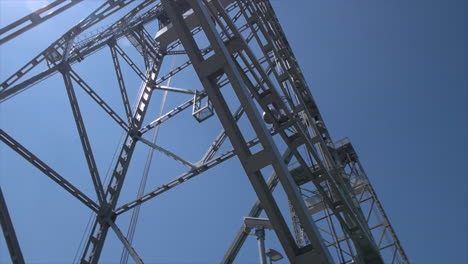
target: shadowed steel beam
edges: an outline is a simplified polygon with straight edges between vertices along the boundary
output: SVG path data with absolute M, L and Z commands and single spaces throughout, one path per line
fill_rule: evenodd
M 33 154 L 18 142 L 1 129 L 0 130 L 0 140 L 1 140 L 12 149 L 24 158 L 50 178 L 62 187 L 72 195 L 82 202 L 92 210 L 97 213 L 100 209 L 98 205 L 92 200 L 69 182 L 36 156 Z
M 280 240 L 291 262 L 297 264 L 328 261 L 321 254 L 322 244 L 332 252 L 335 248 L 342 256 L 333 255 L 342 263 L 380 263 L 377 250 L 399 245 L 397 240 L 390 244 L 382 243 L 385 235 L 393 231 L 386 218 L 375 225 L 369 215 L 377 211 L 376 197 L 365 197 L 363 191 L 360 199 L 353 183 L 337 157 L 329 135 L 286 38 L 268 0 L 236 0 L 237 11 L 234 15 L 220 5 L 231 0 L 162 0 L 173 7 L 171 19 L 166 21 L 167 16 L 159 1 L 148 0 L 134 3 L 135 8 L 116 22 L 86 39 L 78 39 L 85 28 L 96 23 L 112 12 L 135 0 L 109 0 L 100 8 L 50 46 L 42 53 L 0 84 L 0 102 L 61 70 L 62 65 L 78 62 L 121 37 L 126 36 L 146 61 L 146 72 L 158 58 L 150 59 L 151 55 L 175 55 L 182 54 L 172 50 L 183 44 L 190 59 L 159 79 L 154 75 L 147 77 L 116 44 L 113 50 L 113 60 L 118 52 L 147 85 L 140 88 L 134 117 L 126 107 L 130 120 L 123 121 L 72 69 L 67 69 L 68 83 L 76 82 L 125 130 L 126 136 L 103 201 L 90 203 L 60 178 L 48 167 L 7 135 L 0 135 L 2 141 L 93 210 L 97 215 L 82 258 L 82 263 L 97 263 L 109 228 L 113 229 L 131 252 L 131 236 L 125 237 L 115 223 L 117 216 L 179 185 L 234 156 L 238 156 L 259 198 L 249 214 L 258 216 L 262 210 L 261 201 L 275 226 Z M 161 83 L 192 64 L 192 60 L 196 72 L 204 87 L 209 87 L 198 99 L 205 98 L 215 102 L 214 107 L 224 129 L 215 140 L 201 160 L 193 164 L 156 145 L 151 146 L 189 167 L 189 171 L 144 195 L 116 209 L 117 201 L 135 145 L 145 132 L 179 114 L 198 101 L 191 99 L 145 127 L 133 121 L 143 119 L 152 92 L 156 89 L 177 91 L 178 87 L 163 87 Z M 282 182 L 287 198 L 297 198 L 295 187 L 303 190 L 300 185 L 307 182 L 316 187 L 311 193 L 321 199 L 319 206 L 309 205 L 305 214 L 300 199 L 289 203 L 297 239 L 291 243 L 282 212 L 277 210 L 272 199 L 272 177 L 266 182 L 261 173 L 266 166 L 272 166 L 276 174 L 275 183 Z M 172 35 L 163 48 L 154 52 L 158 44 L 142 27 L 157 18 L 169 28 L 172 22 Z M 238 99 L 257 137 L 251 142 L 245 142 L 243 126 L 236 125 L 237 116 L 228 109 L 227 102 Z M 300 166 L 290 172 L 275 145 L 290 148 Z M 264 122 L 259 117 L 262 111 L 266 114 L 279 113 L 277 119 L 271 122 L 264 119 L 280 135 L 272 142 L 265 132 Z M 246 233 L 239 233 L 224 260 L 232 261 L 246 237 Z M 191 15 L 195 23 L 182 19 L 178 7 L 185 4 L 192 5 Z M 214 44 L 203 50 L 197 46 L 193 36 L 202 30 L 205 35 L 200 44 L 206 47 L 206 40 Z M 224 97 L 218 90 L 229 83 L 238 97 Z M 228 137 L 235 149 L 215 157 Z M 373 200 L 367 215 L 362 213 L 357 203 Z M 309 216 L 325 209 L 326 215 L 313 219 Z M 328 227 L 322 222 L 312 226 L 307 222 L 326 219 Z M 79 113 L 78 102 L 71 103 L 73 113 Z M 86 146 L 80 133 L 81 144 L 87 156 Z M 79 132 L 85 125 L 75 120 Z M 126 90 L 121 77 L 121 92 Z M 240 18 L 239 27 L 232 22 Z M 291 184 L 291 175 L 297 185 Z M 399 259 L 395 249 L 393 257 Z M 244 30 L 251 31 L 244 34 L 239 34 Z M 296 172 L 301 173 L 299 181 Z M 135 257 L 136 263 L 142 260 Z M 320 237 L 321 232 L 327 239 Z M 346 243 L 348 248 L 341 248 Z
M 224 142 L 227 137 L 226 133 L 223 129 L 213 142 L 203 157 L 202 160 L 204 162 L 210 159 L 215 155 L 217 151 L 221 146 Z M 242 107 L 239 107 L 234 114 L 234 120 L 237 121 L 240 119 L 244 112 Z M 268 75 L 271 71 L 271 67 L 270 66 L 267 70 Z M 244 72 L 248 71 L 248 69 L 243 69 Z M 256 87 L 260 87 L 260 84 L 257 84 Z M 220 86 L 224 86 L 221 83 Z
M 0 85 L 0 102 L 5 101 L 35 84 L 49 77 L 57 72 L 59 67 L 57 64 L 49 65 L 47 69 L 25 80 L 23 77 L 29 72 L 46 61 L 50 62 L 48 58 L 52 52 L 57 52 L 58 56 L 62 56 L 57 50 L 61 49 L 64 44 L 70 44 L 70 33 L 74 36 L 84 31 L 84 29 L 95 24 L 109 15 L 135 1 L 136 0 L 123 0 L 119 1 L 109 0 L 79 24 L 71 29 L 47 48 L 5 80 Z M 153 0 L 146 0 L 132 10 L 119 20 L 102 32 L 100 32 L 95 36 L 84 44 L 78 43 L 71 48 L 71 53 L 66 55 L 70 64 L 83 60 L 87 56 L 106 46 L 107 46 L 106 40 L 113 38 L 117 39 L 121 37 L 125 34 L 127 28 L 123 28 L 122 25 L 126 24 L 128 28 L 133 28 L 149 22 L 155 19 L 160 12 L 159 8 L 150 11 L 151 13 L 131 21 L 128 20 L 134 17 L 137 13 L 151 4 Z M 158 80 L 155 84 L 158 85 L 192 63 L 189 61 L 178 67 L 172 72 Z M 168 51 L 176 47 L 178 44 L 177 42 L 168 47 Z M 199 32 L 202 28 L 198 27 L 191 33 L 195 34 Z M 240 31 L 247 29 L 249 27 L 243 26 Z M 203 52 L 207 53 L 211 50 L 208 48 Z M 143 80 L 146 78 L 138 73 Z M 133 70 L 137 71 L 137 69 L 131 65 Z M 24 81 L 17 84 L 20 79 Z M 120 7 L 115 10 L 116 6 Z M 100 19 L 95 21 L 96 18 Z
M 201 160 L 201 162 L 205 162 L 213 158 L 226 139 L 227 137 L 226 133 L 223 129 L 213 142 L 210 147 L 204 155 Z M 242 107 L 239 107 L 234 114 L 234 121 L 238 121 L 243 114 L 244 112 Z
M 156 81 L 156 85 L 159 85 L 170 78 L 171 77 L 180 72 L 192 64 L 193 63 L 189 60 L 187 60 L 187 61 L 176 67 L 165 75 L 160 78 Z
M 217 151 L 221 146 L 224 142 L 227 137 L 226 133 L 223 129 L 213 142 L 201 160 L 204 162 L 210 159 L 215 155 Z M 243 108 L 239 107 L 234 114 L 234 121 L 238 121 L 244 113 Z M 267 73 L 270 72 L 271 66 L 267 71 Z M 259 85 L 258 83 L 256 87 L 260 86 Z M 246 70 L 244 69 L 244 71 L 248 71 Z M 220 84 L 220 86 L 224 86 L 222 85 Z
M 194 104 L 194 98 L 188 100 L 162 116 L 156 119 L 149 124 L 140 129 L 140 133 L 143 134 L 171 118 L 180 113 L 188 108 Z M 218 140 L 220 142 L 225 140 L 219 137 L 226 137 L 221 135 L 224 132 L 221 132 L 215 141 L 210 148 L 206 153 L 202 159 L 206 161 L 209 159 L 208 155 L 213 150 L 213 146 Z M 208 95 L 203 91 L 198 94 L 199 100 L 204 98 Z M 238 115 L 244 114 L 239 112 L 241 108 L 236 110 L 235 119 L 240 118 Z M 157 83 L 167 79 L 170 75 L 165 75 L 162 79 L 158 79 Z M 186 67 L 192 63 L 186 65 Z M 226 85 L 227 83 L 223 84 Z
M 235 156 L 233 148 L 232 149 L 220 155 L 209 160 L 202 164 L 196 169 L 188 171 L 179 176 L 172 180 L 162 185 L 143 195 L 139 198 L 125 204 L 114 210 L 114 213 L 117 215 L 121 214 L 143 203 L 148 201 L 153 198 L 160 195 L 165 192 L 179 185 L 209 169 Z M 258 138 L 255 138 L 247 142 L 248 147 L 253 147 L 259 143 Z
M 81 113 L 77 99 L 69 72 L 69 65 L 63 65 L 63 69 L 61 69 L 67 93 L 72 111 L 75 121 L 77 129 L 79 135 L 83 150 L 88 166 L 92 180 L 96 194 L 100 204 L 104 204 L 104 192 L 102 184 L 94 157 L 91 145 L 89 141 L 85 126 L 82 118 Z
M 352 236 L 356 246 L 366 258 L 369 263 L 382 263 L 382 262 L 371 237 L 369 229 L 367 231 L 361 218 L 362 214 L 358 208 L 352 203 L 352 198 L 348 196 L 347 187 L 340 173 L 340 167 L 333 160 L 329 152 L 328 146 L 324 142 L 322 135 L 319 131 L 315 120 L 307 108 L 304 108 L 308 120 L 315 136 L 314 140 L 320 143 L 320 154 L 316 151 L 313 140 L 304 128 L 301 122 L 292 119 L 291 125 L 296 129 L 298 142 L 302 140 L 305 145 L 323 171 L 333 193 L 341 203 L 339 204 L 331 200 L 322 186 L 322 180 L 316 179 L 311 179 L 325 200 L 336 211 L 341 210 L 345 216 L 336 215 L 342 225 L 348 225 L 346 231 Z M 314 225 L 309 225 L 305 219 L 310 218 L 304 210 L 298 210 L 294 208 L 305 232 L 314 248 L 324 248 L 320 238 L 310 234 L 319 232 L 314 229 Z M 258 63 L 250 48 L 246 44 L 242 37 L 235 29 L 230 20 L 223 11 L 219 11 L 229 28 L 233 30 L 234 36 L 240 41 L 241 49 L 251 60 L 260 74 L 265 75 L 262 68 Z M 284 109 L 284 104 L 272 83 L 266 82 L 269 89 L 269 97 L 266 101 L 264 96 L 257 94 L 257 97 L 265 112 L 267 110 L 266 105 L 271 102 Z M 308 93 L 301 92 L 306 86 L 297 87 L 293 86 L 301 105 L 308 106 L 312 100 Z M 309 168 L 301 155 L 292 145 L 285 130 L 279 132 L 281 136 L 292 149 L 299 163 L 306 168 Z M 272 43 L 263 44 L 259 41 L 262 50 L 267 51 L 272 50 Z M 260 15 L 255 15 L 249 16 L 245 14 L 246 20 L 257 20 Z M 250 1 L 244 1 L 246 5 L 251 4 L 257 4 Z M 294 68 L 297 72 L 299 67 L 296 63 Z M 292 56 L 283 56 L 288 59 L 293 58 Z M 214 3 L 220 8 L 220 4 L 215 1 Z M 255 94 L 256 90 L 250 89 L 251 92 Z M 269 36 L 264 38 L 270 39 L 273 36 Z M 262 23 L 256 23 L 261 27 Z M 279 127 L 278 123 L 273 126 Z M 291 204 L 295 207 L 292 199 Z M 221 23 L 219 27 L 224 27 Z M 284 49 L 283 52 L 289 52 Z M 327 253 L 326 249 L 322 250 Z
M 19 243 L 8 210 L 2 191 L 1 186 L 0 187 L 0 223 L 10 255 L 13 264 L 23 264 L 25 263 Z
M 134 71 L 140 78 L 143 82 L 146 78 L 145 74 L 141 71 L 131 59 L 117 43 L 115 43 L 114 47 L 117 52 L 127 63 Z
M 163 59 L 163 55 L 159 54 L 153 66 L 148 72 L 148 80 L 142 83 L 142 88 L 138 97 L 138 102 L 134 111 L 129 131 L 122 146 L 105 194 L 106 202 L 106 206 L 95 219 L 92 228 L 91 233 L 86 242 L 83 254 L 81 259 L 81 263 L 89 263 L 94 264 L 98 263 L 108 231 L 109 227 L 106 220 L 113 217 L 113 211 L 117 204 L 128 169 L 136 146 L 137 140 L 136 136 L 142 125 L 147 112 L 152 93 L 152 89 L 147 84 L 155 81 L 158 75 Z
M 127 118 L 130 122 L 132 116 L 131 111 L 130 105 L 126 88 L 123 76 L 118 58 L 115 48 L 111 45 L 110 44 L 110 49 L 114 66 L 115 71 L 119 86 L 122 99 L 125 111 L 127 115 Z
M 107 103 L 88 85 L 74 70 L 70 68 L 70 72 L 69 73 L 71 77 L 89 96 L 115 121 L 126 131 L 128 131 L 128 126 L 125 122 Z
M 274 166 L 280 178 L 284 178 L 282 182 L 285 190 L 289 191 L 289 186 L 293 181 L 279 155 L 265 126 L 242 81 L 237 68 L 233 63 L 232 58 L 214 26 L 212 19 L 200 1 L 189 1 L 201 25 L 207 38 L 216 54 L 206 59 L 202 56 L 200 50 L 188 28 L 174 1 L 162 0 L 163 6 L 178 33 L 179 37 L 216 112 L 254 189 L 262 203 L 282 245 L 290 261 L 294 263 L 300 252 L 284 219 L 266 183 L 260 170 L 269 165 Z M 252 154 L 245 141 L 239 128 L 234 120 L 227 104 L 216 83 L 216 78 L 221 72 L 225 72 L 230 80 L 230 82 L 264 149 L 256 154 Z M 298 192 L 289 195 L 291 199 L 300 199 Z M 225 10 L 217 10 L 221 13 Z
M 136 264 L 143 264 L 143 262 L 142 260 L 130 243 L 118 227 L 113 221 L 109 221 L 109 224 L 123 244 L 126 249 L 127 249 L 129 253 L 132 257 Z
M 58 0 L 51 3 L 16 21 L 0 29 L 0 45 L 10 40 L 34 27 L 51 18 L 57 15 L 70 8 L 83 0 Z M 51 10 L 52 11 L 44 15 L 43 14 Z M 8 31 L 12 31 L 11 33 L 7 34 Z
M 230 247 L 226 252 L 223 258 L 220 263 L 223 264 L 231 264 L 234 260 L 244 243 L 248 236 L 248 234 L 244 230 L 243 224 L 239 230 Z M 257 200 L 252 207 L 248 215 L 248 216 L 253 217 L 259 217 L 262 211 L 262 208 L 259 200 Z M 278 177 L 274 171 L 269 178 L 267 182 L 268 187 L 272 193 L 278 183 Z M 286 150 L 283 156 L 285 163 L 288 164 L 293 156 L 290 150 Z
M 156 85 L 159 85 L 168 79 L 192 64 L 190 60 L 187 60 L 187 61 L 177 67 L 173 70 L 168 73 L 157 80 Z M 211 47 L 202 49 L 201 50 L 202 55 L 205 55 L 213 50 L 212 49 Z M 176 41 L 176 42 L 168 47 L 168 51 L 173 49 L 180 45 L 179 41 Z M 201 31 L 201 27 L 198 26 L 190 33 L 195 34 Z M 241 32 L 245 31 L 248 27 L 247 28 L 247 24 L 239 28 L 240 33 Z M 221 33 L 222 39 L 226 41 L 226 37 L 225 35 Z M 264 58 L 259 58 L 260 62 L 264 61 L 266 59 Z M 224 86 L 225 84 L 224 85 L 220 85 L 220 86 Z M 247 40 L 249 39 L 248 37 Z

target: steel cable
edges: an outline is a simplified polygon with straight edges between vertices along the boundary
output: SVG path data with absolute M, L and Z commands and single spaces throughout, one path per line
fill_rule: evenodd
M 145 189 L 150 168 L 154 152 L 154 148 L 149 148 L 142 177 L 140 183 L 139 190 L 138 188 L 137 198 L 141 198 L 144 194 Z M 140 204 L 133 209 L 130 222 L 127 233 L 127 239 L 131 244 L 133 241 L 140 210 Z M 163 97 L 161 103 L 160 112 L 159 110 L 158 118 L 162 116 L 164 111 L 165 106 L 168 94 L 168 91 L 164 91 Z M 129 251 L 124 247 L 122 251 L 120 263 L 123 264 L 128 264 Z M 151 142 L 155 144 L 157 140 L 159 130 L 159 126 L 156 126 L 153 134 Z M 171 65 L 171 71 L 175 68 L 176 56 L 174 56 Z M 172 75 L 167 81 L 166 87 L 171 85 Z

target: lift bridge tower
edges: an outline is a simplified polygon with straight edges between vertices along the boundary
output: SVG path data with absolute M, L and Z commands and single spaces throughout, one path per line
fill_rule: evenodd
M 87 194 L 45 162 L 41 156 L 32 152 L 15 137 L 15 131 L 0 130 L 0 138 L 4 145 L 42 172 L 66 192 L 76 198 L 93 213 L 89 230 L 78 257 L 80 263 L 98 263 L 108 234 L 114 232 L 124 247 L 120 263 L 126 263 L 130 255 L 135 263 L 144 263 L 132 241 L 140 206 L 235 156 L 258 197 L 247 216 L 258 218 L 263 211 L 268 218 L 289 263 L 410 263 L 349 141 L 333 142 L 271 4 L 265 0 L 108 0 L 10 76 L 3 75 L 0 86 L 0 99 L 3 104 L 18 100 L 41 82 L 52 75 L 60 76 L 69 104 L 92 182 L 91 193 Z M 194 118 L 201 129 L 210 130 L 209 122 L 220 122 L 222 130 L 198 162 L 190 162 L 183 158 L 185 153 L 176 153 L 148 138 L 149 134 L 187 113 Z M 160 186 L 145 192 L 145 176 L 136 198 L 128 201 L 119 200 L 131 164 L 139 161 L 132 157 L 137 146 L 144 146 L 178 162 L 187 168 L 186 172 Z M 107 181 L 100 175 L 76 91 L 87 95 L 124 135 L 115 157 Z M 83 2 L 79 0 L 56 0 L 23 18 L 0 29 L 0 44 L 14 42 L 16 37 L 43 22 Z M 105 88 L 113 89 L 118 96 L 118 104 L 109 102 L 79 72 L 79 67 L 104 50 L 110 53 L 109 60 L 113 74 L 105 78 L 116 78 L 118 86 Z M 24 263 L 21 247 L 21 238 L 17 238 L 7 205 L 5 196 L 0 192 L 0 222 L 13 263 Z M 232 263 L 248 236 L 240 222 L 240 229 L 220 263 Z M 153 100 L 163 107 L 167 96 L 173 94 L 184 99 L 180 104 L 157 115 L 147 114 Z M 288 210 L 280 209 L 274 189 L 281 185 L 289 206 Z M 119 216 L 133 211 L 127 234 L 118 225 Z M 139 78 L 140 88 L 132 90 L 125 79 L 129 71 Z M 179 78 L 192 78 L 193 87 L 174 87 L 169 84 Z M 184 62 L 174 63 L 173 57 L 183 58 Z M 224 144 L 230 149 L 221 153 Z M 132 108 L 130 98 L 136 98 Z M 128 44 L 122 47 L 122 39 Z M 144 176 L 148 174 L 146 165 Z

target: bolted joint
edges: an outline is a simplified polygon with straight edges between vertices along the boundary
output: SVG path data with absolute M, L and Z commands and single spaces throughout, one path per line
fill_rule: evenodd
M 255 226 L 255 234 L 257 238 L 257 240 L 264 239 L 265 237 L 265 230 L 263 226 L 259 225 Z
M 156 81 L 151 79 L 147 81 L 146 86 L 152 88 L 150 89 L 155 89 L 156 85 Z
M 107 45 L 111 47 L 114 47 L 117 43 L 116 39 L 113 37 L 109 38 L 107 41 Z
M 159 51 L 158 55 L 161 57 L 165 56 L 166 54 L 167 56 L 167 47 L 159 47 Z
M 128 132 L 129 136 L 133 138 L 138 140 L 142 135 L 141 131 L 136 127 L 132 126 L 132 128 L 131 126 Z
M 71 69 L 71 67 L 69 63 L 67 62 L 61 62 L 58 66 L 58 71 L 63 74 L 67 74 Z
M 289 120 L 290 120 L 288 116 L 284 113 L 282 113 L 278 111 L 273 107 L 272 106 L 268 106 L 268 110 L 270 111 L 264 111 L 262 116 L 265 123 L 270 124 L 276 125 L 276 124 L 280 125 L 285 123 Z
M 75 54 L 76 52 L 77 62 L 80 62 L 84 60 L 84 57 L 79 50 L 77 50 L 76 49 Z
M 80 25 L 75 25 L 70 31 L 70 33 L 71 37 L 75 37 L 81 33 L 82 31 L 82 29 Z
M 101 225 L 109 225 L 110 220 L 111 221 L 114 222 L 117 217 L 117 214 L 113 212 L 113 210 L 110 203 L 104 203 L 101 207 L 101 208 L 98 215 L 98 221 L 99 221 Z
M 118 215 L 113 211 L 112 211 L 110 215 L 110 219 L 112 222 L 116 222 L 115 221 Z
M 165 51 L 161 52 L 162 51 L 158 51 L 156 54 L 156 60 L 161 60 L 165 55 Z
M 201 165 L 198 169 L 198 170 L 200 173 L 207 170 L 208 168 L 209 167 L 205 164 L 203 165 Z

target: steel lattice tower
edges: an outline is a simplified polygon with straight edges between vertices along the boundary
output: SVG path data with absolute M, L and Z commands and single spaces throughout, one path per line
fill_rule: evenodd
M 1 82 L 0 101 L 15 100 L 16 95 L 54 74 L 58 74 L 62 77 L 92 181 L 96 199 L 91 198 L 15 139 L 14 131 L 0 130 L 1 141 L 94 212 L 91 230 L 81 253 L 81 263 L 98 263 L 110 228 L 115 233 L 136 263 L 143 263 L 131 241 L 115 223 L 119 216 L 130 211 L 233 157 L 237 157 L 258 198 L 248 216 L 256 217 L 265 212 L 290 263 L 409 263 L 393 229 L 362 167 L 351 143 L 345 139 L 334 144 L 273 9 L 267 0 L 107 0 L 103 4 L 12 75 Z M 174 153 L 145 138 L 145 134 L 188 110 L 202 128 L 207 120 L 217 117 L 223 128 L 199 162 L 193 163 L 183 158 L 183 153 Z M 187 171 L 176 178 L 146 193 L 140 192 L 136 200 L 118 203 L 136 145 L 146 145 L 187 167 Z M 76 93 L 81 88 L 119 127 L 125 134 L 108 181 L 103 180 L 98 170 Z M 118 113 L 74 68 L 76 63 L 83 63 L 95 53 L 102 50 L 110 50 L 125 117 Z M 78 4 L 81 0 L 58 0 L 0 30 L 0 44 L 10 41 L 31 28 Z M 186 95 L 189 99 L 149 122 L 145 119 L 155 90 Z M 0 220 L 13 263 L 25 263 L 3 195 L 0 190 Z M 169 80 L 178 78 L 181 73 L 191 68 L 203 89 L 193 90 L 163 85 Z M 127 64 L 142 81 L 132 109 L 121 64 Z M 247 237 L 246 229 L 242 225 L 221 262 L 232 263 Z M 273 193 L 276 186 L 282 186 L 289 204 L 289 212 L 280 210 Z M 144 69 L 118 44 L 120 39 L 127 39 L 138 53 Z M 133 4 L 134 8 L 109 25 L 103 27 L 102 21 Z M 167 57 L 180 55 L 189 59 L 168 69 L 163 63 Z M 221 146 L 229 141 L 233 148 L 220 154 Z M 229 99 L 224 91 L 230 91 L 233 96 Z M 267 171 L 272 173 L 267 180 L 264 176 Z M 149 27 L 150 23 L 157 23 L 157 28 Z M 291 220 L 293 228 L 287 226 Z

